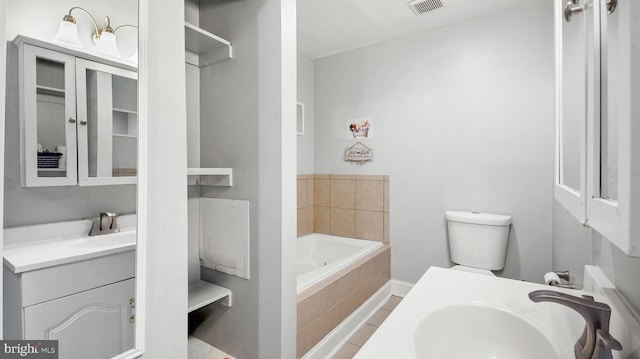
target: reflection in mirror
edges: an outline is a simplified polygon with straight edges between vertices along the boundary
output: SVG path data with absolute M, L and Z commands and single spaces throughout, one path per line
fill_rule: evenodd
M 92 0 L 29 0 L 7 0 L 7 64 L 5 130 L 4 228 L 3 339 L 55 340 L 60 358 L 110 358 L 134 348 L 136 294 L 136 198 L 138 127 L 137 110 L 137 43 L 138 5 L 136 1 L 118 0 L 103 2 Z M 78 35 L 76 47 L 53 42 L 63 17 L 70 12 L 78 25 L 64 24 Z M 93 39 L 95 29 L 93 17 L 100 28 L 107 15 L 116 34 L 103 35 L 104 43 Z M 102 55 L 108 40 L 116 40 L 118 58 Z M 134 26 L 125 31 L 116 29 L 125 24 Z
M 562 41 L 563 45 L 562 54 L 562 91 L 561 95 L 562 101 L 560 151 L 560 169 L 561 173 L 560 178 L 561 184 L 580 191 L 581 149 L 581 132 L 586 116 L 586 103 L 584 91 L 578 90 L 586 88 L 585 58 L 586 48 L 586 17 L 577 17 L 570 22 L 562 21 Z
M 118 184 L 135 183 L 136 179 L 137 155 L 137 103 L 136 99 L 137 87 L 137 76 L 136 72 L 131 71 L 90 61 L 77 60 L 76 65 L 78 97 L 78 120 L 80 124 L 87 123 L 78 129 L 79 161 L 79 179 L 80 185 Z
M 619 85 L 618 63 L 619 51 L 618 42 L 619 12 L 614 12 L 606 16 L 606 21 L 602 21 L 601 38 L 601 96 L 600 151 L 600 198 L 613 200 L 617 200 L 618 158 L 618 109 Z

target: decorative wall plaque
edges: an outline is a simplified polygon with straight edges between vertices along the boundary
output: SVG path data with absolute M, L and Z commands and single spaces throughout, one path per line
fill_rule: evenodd
M 361 164 L 368 162 L 373 160 L 373 150 L 360 142 L 359 142 L 350 147 L 345 150 L 345 161 L 354 162 Z

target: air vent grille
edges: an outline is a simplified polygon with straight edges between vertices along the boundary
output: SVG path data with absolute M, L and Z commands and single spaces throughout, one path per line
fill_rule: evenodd
M 443 7 L 442 1 L 438 0 L 415 0 L 408 3 L 408 4 L 418 16 L 426 13 Z

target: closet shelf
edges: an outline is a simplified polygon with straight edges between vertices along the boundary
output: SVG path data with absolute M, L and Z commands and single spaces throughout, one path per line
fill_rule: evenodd
M 194 65 L 201 67 L 206 66 L 223 59 L 233 58 L 233 50 L 231 42 L 185 21 L 185 47 L 187 52 L 197 55 L 198 59 Z M 188 59 L 189 63 L 195 62 Z
M 189 284 L 188 293 L 188 311 L 189 313 L 221 299 L 224 299 L 221 304 L 230 307 L 232 304 L 232 293 L 229 289 L 204 281 L 200 280 L 197 282 Z
M 114 112 L 119 112 L 128 114 L 137 115 L 137 111 L 133 110 L 130 110 L 122 108 L 115 108 L 115 107 L 111 110 Z
M 188 181 L 188 185 L 198 185 L 221 186 L 233 186 L 233 168 L 187 168 Z
M 60 96 L 64 97 L 65 95 L 65 91 L 64 89 L 47 86 L 40 85 L 36 85 L 36 90 L 38 94 L 41 94 L 55 96 Z

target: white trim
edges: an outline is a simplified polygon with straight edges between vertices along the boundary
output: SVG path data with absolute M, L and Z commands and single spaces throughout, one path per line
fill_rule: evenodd
M 415 283 L 406 282 L 404 281 L 395 280 L 391 280 L 391 294 L 395 296 L 404 297 L 408 294 L 415 284 Z
M 299 136 L 304 136 L 305 134 L 305 104 L 301 102 L 297 102 L 296 105 L 296 134 Z M 297 111 L 298 107 L 301 107 L 301 116 L 302 118 L 301 129 L 299 132 L 297 126 L 298 122 Z
M 134 348 L 127 351 L 118 355 L 113 357 L 112 359 L 132 359 L 140 357 L 143 353 L 139 350 Z
M 554 0 L 554 35 L 555 53 L 554 72 L 555 104 L 554 108 L 555 126 L 554 175 L 554 198 L 560 203 L 575 217 L 583 224 L 586 220 L 586 191 L 587 187 L 586 180 L 586 141 L 587 119 L 580 125 L 580 145 L 581 149 L 580 154 L 579 173 L 580 189 L 574 189 L 565 185 L 563 180 L 562 165 L 563 156 L 562 133 L 563 98 L 562 93 L 563 83 L 562 79 L 563 75 L 563 29 L 564 19 L 562 14 L 564 6 L 564 0 Z M 581 14 L 581 16 L 576 17 L 574 21 L 584 21 L 586 26 L 586 14 Z
M 148 158 L 148 114 L 149 102 L 147 98 L 148 88 L 144 74 L 141 78 L 140 73 L 144 72 L 148 59 L 148 48 L 146 32 L 148 25 L 149 0 L 138 0 L 138 15 L 139 19 L 138 30 L 138 107 L 138 161 L 137 184 L 137 206 L 136 210 L 137 218 L 136 265 L 136 317 L 134 350 L 143 357 L 145 351 L 146 329 L 145 325 L 146 313 L 146 284 L 147 276 L 146 272 L 147 266 L 147 234 L 148 210 L 147 206 L 148 200 L 147 180 Z
M 187 217 L 187 152 L 184 39 L 184 3 L 139 0 L 139 38 L 138 101 L 139 114 L 137 211 L 138 219 L 137 270 L 136 274 L 137 302 L 136 315 L 138 322 L 136 329 L 135 348 L 143 352 L 143 357 L 153 358 L 170 357 L 182 358 L 187 356 L 187 331 L 188 284 L 186 272 L 188 266 L 186 242 L 175 240 L 185 236 L 188 230 Z
M 8 5 L 6 0 L 0 0 L 0 14 L 4 14 L 0 16 L 0 45 L 0 75 L 0 158 L 4 159 L 5 123 L 5 103 L 6 81 L 6 45 L 7 11 Z M 0 206 L 0 257 L 3 257 L 4 237 L 3 239 L 4 206 Z M 0 166 L 0 187 L 4 189 L 4 171 L 4 166 Z M 3 285 L 3 265 L 0 269 L 0 297 L 2 297 Z M 3 301 L 0 299 L 0 323 L 3 323 Z M 0 203 L 4 203 L 4 190 L 0 191 Z M 0 326 L 0 338 L 3 338 L 3 326 Z
M 616 97 L 601 98 L 600 93 L 596 92 L 594 98 L 607 101 L 607 108 L 617 107 L 618 130 L 617 137 L 618 141 L 617 146 L 618 165 L 617 172 L 617 186 L 618 192 L 616 200 L 601 198 L 600 173 L 601 154 L 600 147 L 600 129 L 602 120 L 599 109 L 599 101 L 593 101 L 598 110 L 591 123 L 593 133 L 590 137 L 590 163 L 592 167 L 588 177 L 589 189 L 589 225 L 629 256 L 640 257 L 640 236 L 638 236 L 639 222 L 637 216 L 640 206 L 634 199 L 634 194 L 637 190 L 638 176 L 634 171 L 638 163 L 636 138 L 638 133 L 638 127 L 634 126 L 637 107 L 633 99 L 638 90 L 635 81 L 637 74 L 634 64 L 639 52 L 635 49 L 637 26 L 633 19 L 638 15 L 640 9 L 635 2 L 626 2 L 612 14 L 607 13 L 605 0 L 600 0 L 594 10 L 602 14 L 601 20 L 602 31 L 598 28 L 597 54 L 594 66 L 597 76 L 594 76 L 594 88 L 600 89 L 601 70 L 599 60 L 603 56 L 607 56 L 608 48 L 600 49 L 609 45 L 606 35 L 608 18 L 612 16 L 618 17 L 618 62 L 619 78 L 619 92 Z
M 415 284 L 396 280 L 390 280 L 384 285 L 349 316 L 338 325 L 317 344 L 302 357 L 304 359 L 319 359 L 330 358 L 337 353 L 345 342 L 379 309 L 384 306 L 392 295 L 404 297 Z

